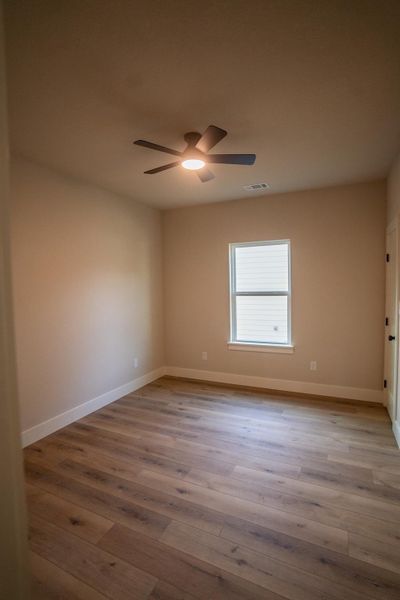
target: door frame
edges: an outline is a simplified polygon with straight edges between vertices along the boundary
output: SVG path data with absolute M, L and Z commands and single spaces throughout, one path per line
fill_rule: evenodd
M 394 279 L 393 283 L 394 289 L 394 303 L 395 307 L 394 314 L 395 321 L 394 326 L 394 332 L 396 339 L 391 347 L 394 353 L 393 360 L 393 364 L 395 365 L 393 387 L 393 414 L 391 416 L 393 423 L 397 420 L 398 413 L 397 409 L 398 405 L 399 391 L 398 387 L 400 383 L 398 375 L 399 369 L 399 353 L 398 349 L 399 319 L 398 288 L 399 281 L 398 270 L 398 228 L 397 217 L 389 223 L 386 229 L 385 244 L 386 253 L 388 253 L 388 236 L 394 233 L 394 249 L 390 257 L 393 267 Z M 388 332 L 384 324 L 384 378 L 388 380 L 388 354 L 389 344 L 387 338 Z M 387 271 L 385 268 L 385 316 L 386 318 L 387 298 Z M 384 404 L 388 408 L 388 390 L 384 395 Z
M 0 597 L 18 600 L 29 600 L 30 579 L 28 559 L 28 547 L 22 450 L 21 446 L 18 404 L 15 347 L 13 327 L 9 211 L 10 207 L 9 190 L 9 157 L 6 97 L 6 73 L 4 57 L 3 6 L 0 0 L 0 478 L 2 486 L 2 501 L 0 507 L 0 528 L 2 532 L 0 539 Z

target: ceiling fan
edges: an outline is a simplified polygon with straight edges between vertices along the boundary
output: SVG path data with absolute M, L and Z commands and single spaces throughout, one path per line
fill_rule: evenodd
M 155 174 L 176 167 L 180 165 L 186 169 L 197 171 L 198 176 L 202 182 L 206 182 L 216 177 L 206 165 L 215 164 L 254 165 L 256 154 L 208 154 L 208 151 L 223 139 L 227 135 L 227 131 L 211 124 L 203 134 L 196 132 L 189 132 L 184 135 L 184 139 L 187 144 L 186 149 L 182 152 L 144 140 L 136 140 L 134 144 L 162 152 L 181 157 L 177 161 L 160 166 L 144 172 L 146 174 Z

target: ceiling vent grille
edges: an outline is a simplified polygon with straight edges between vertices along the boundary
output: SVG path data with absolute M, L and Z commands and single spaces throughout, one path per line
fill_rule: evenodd
M 243 186 L 243 189 L 247 191 L 260 191 L 270 189 L 270 188 L 269 184 L 265 183 L 255 183 L 257 184 L 252 184 Z

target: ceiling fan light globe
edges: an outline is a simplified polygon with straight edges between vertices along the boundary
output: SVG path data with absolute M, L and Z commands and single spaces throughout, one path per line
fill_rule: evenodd
M 198 170 L 204 167 L 205 165 L 205 161 L 197 158 L 190 158 L 192 159 L 187 159 L 183 160 L 181 164 L 185 169 L 190 170 Z

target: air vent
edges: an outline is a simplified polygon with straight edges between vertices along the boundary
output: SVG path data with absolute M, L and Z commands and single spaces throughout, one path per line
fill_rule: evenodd
M 247 191 L 259 191 L 266 190 L 270 188 L 269 184 L 265 183 L 255 183 L 257 184 L 252 184 L 243 186 L 243 190 L 244 189 Z

